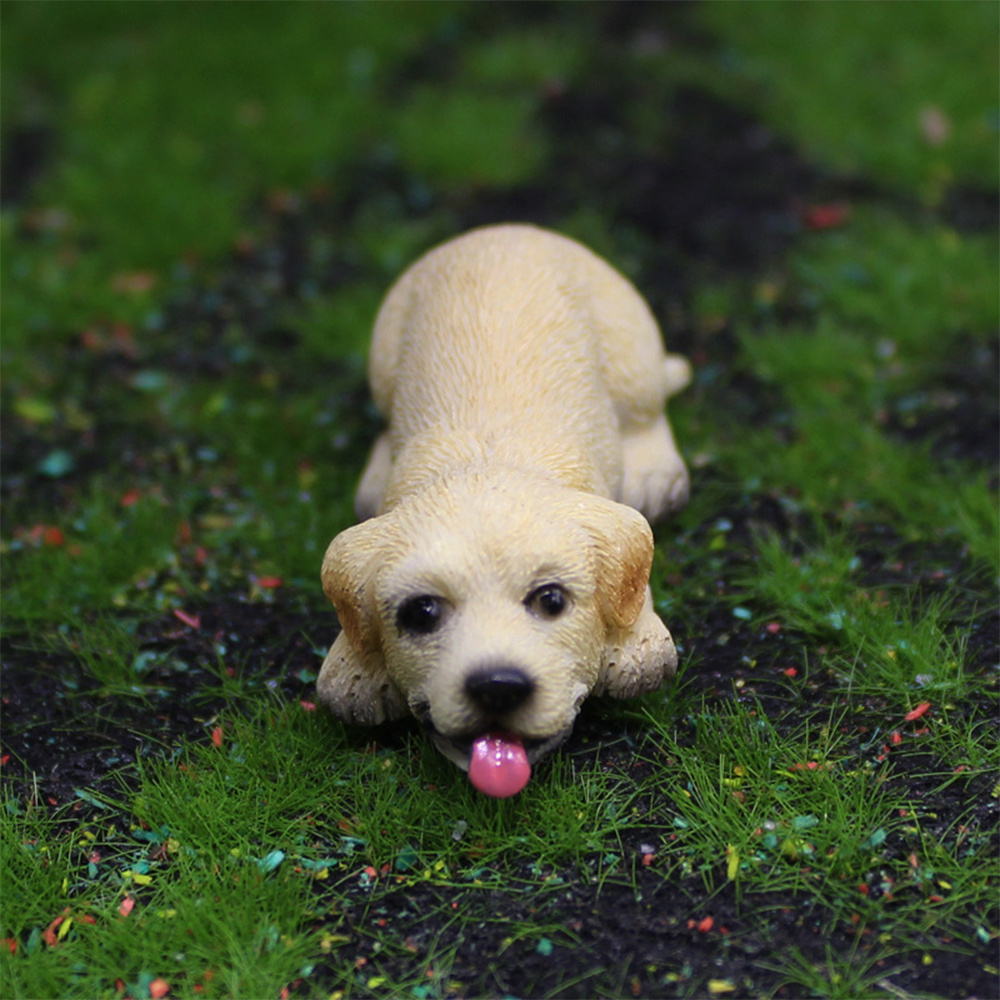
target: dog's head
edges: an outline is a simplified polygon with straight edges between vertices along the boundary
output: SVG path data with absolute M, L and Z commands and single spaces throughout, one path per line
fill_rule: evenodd
M 468 768 L 472 743 L 490 731 L 513 734 L 533 762 L 559 744 L 569 733 L 583 698 L 595 692 L 626 696 L 657 686 L 676 661 L 669 634 L 650 609 L 647 591 L 653 548 L 650 527 L 639 513 L 619 503 L 513 473 L 508 476 L 471 476 L 444 482 L 337 536 L 327 550 L 322 569 L 323 587 L 337 611 L 343 630 L 329 653 L 318 682 L 318 695 L 337 716 L 349 722 L 372 724 L 411 712 L 426 725 L 440 750 L 463 768 Z

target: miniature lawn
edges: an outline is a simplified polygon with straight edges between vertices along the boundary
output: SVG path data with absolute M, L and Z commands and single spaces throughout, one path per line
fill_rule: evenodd
M 0 994 L 6 997 L 995 997 L 998 992 L 997 576 L 998 332 L 996 5 L 926 4 L 739 5 L 5 4 L 3 12 L 3 629 Z M 476 223 L 533 220 L 583 239 L 632 277 L 697 375 L 670 414 L 694 478 L 690 507 L 658 531 L 653 594 L 681 649 L 681 675 L 668 689 L 628 704 L 589 703 L 571 740 L 514 800 L 484 799 L 410 727 L 349 732 L 315 708 L 313 680 L 337 624 L 317 581 L 326 542 L 351 521 L 351 492 L 378 425 L 364 385 L 364 343 L 381 293 L 419 251 Z

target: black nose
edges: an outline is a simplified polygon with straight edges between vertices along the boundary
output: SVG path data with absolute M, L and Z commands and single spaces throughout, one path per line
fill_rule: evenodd
M 469 675 L 464 683 L 466 692 L 484 711 L 498 715 L 511 711 L 519 706 L 531 696 L 535 686 L 533 680 L 519 668 L 508 666 L 484 667 Z

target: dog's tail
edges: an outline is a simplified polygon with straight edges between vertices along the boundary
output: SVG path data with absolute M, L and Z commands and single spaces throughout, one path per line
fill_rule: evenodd
M 690 384 L 692 376 L 691 366 L 687 359 L 680 355 L 674 354 L 668 354 L 665 359 L 664 366 L 664 382 L 667 399 L 685 388 Z

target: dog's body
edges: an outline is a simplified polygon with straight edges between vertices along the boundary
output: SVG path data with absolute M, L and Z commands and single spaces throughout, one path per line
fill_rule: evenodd
M 653 611 L 648 586 L 653 544 L 648 523 L 685 502 L 689 480 L 664 413 L 665 400 L 690 379 L 686 360 L 665 354 L 656 322 L 634 287 L 597 256 L 569 239 L 530 226 L 510 225 L 475 230 L 426 254 L 390 290 L 376 320 L 369 365 L 373 396 L 390 426 L 375 445 L 355 501 L 362 522 L 333 539 L 323 563 L 323 583 L 344 627 L 322 666 L 317 693 L 336 715 L 352 722 L 375 723 L 412 712 L 428 725 L 440 749 L 467 768 L 470 744 L 491 729 L 513 735 L 535 760 L 565 738 L 587 693 L 625 697 L 655 688 L 676 665 L 672 638 Z

